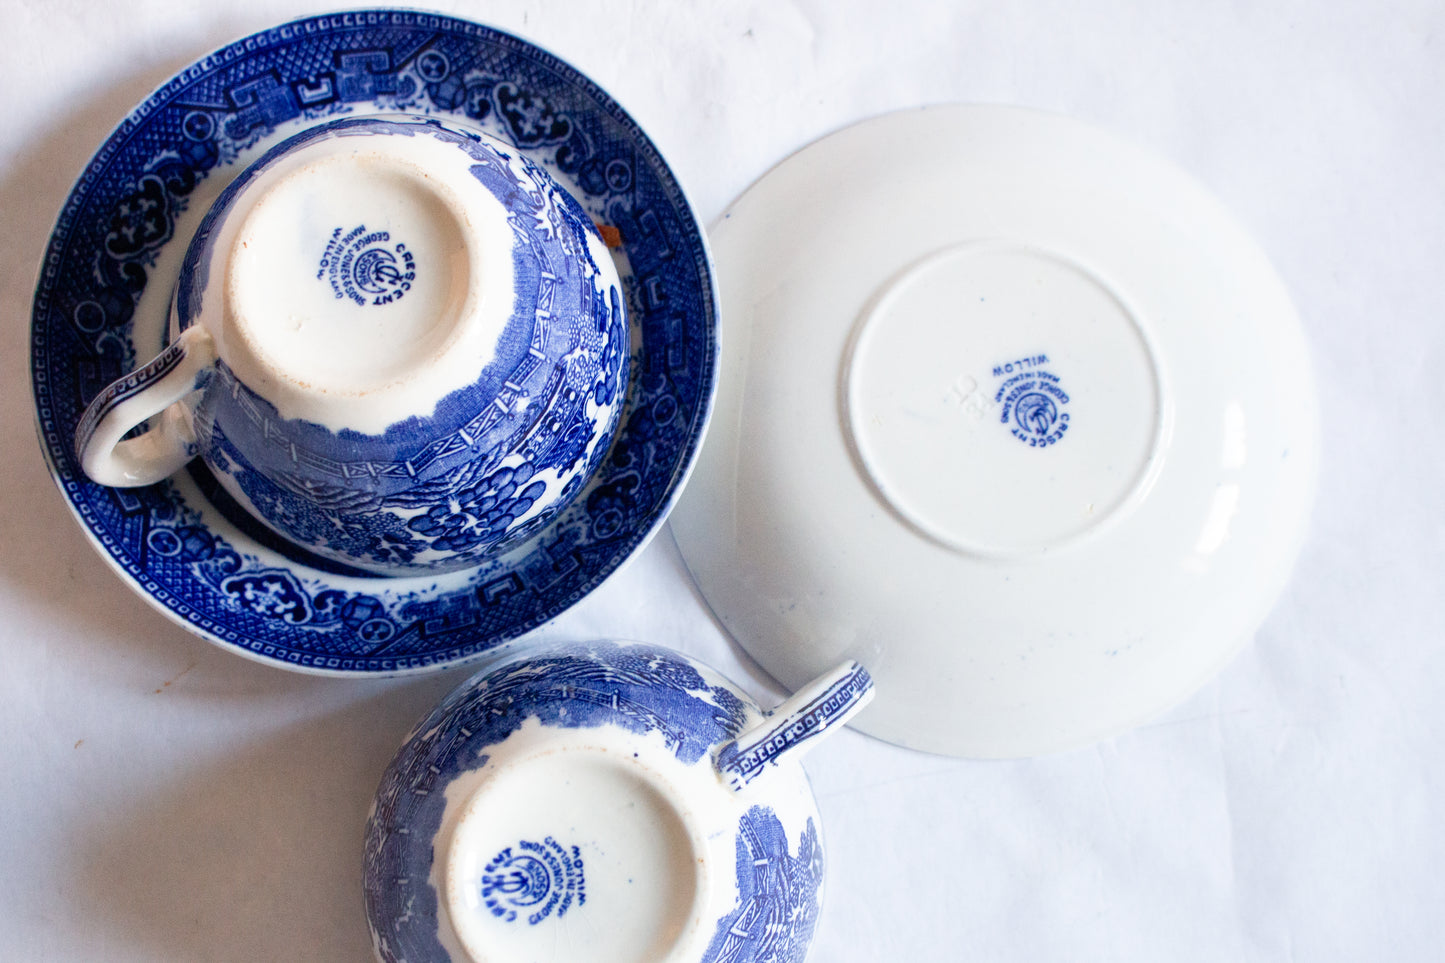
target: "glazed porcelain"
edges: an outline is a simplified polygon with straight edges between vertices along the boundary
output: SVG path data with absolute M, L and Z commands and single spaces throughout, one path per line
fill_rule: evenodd
M 1319 448 L 1314 393 L 1302 330 L 1283 287 L 1262 253 L 1204 190 L 1166 162 L 1074 120 L 1016 108 L 949 106 L 886 115 L 829 136 L 779 164 L 730 207 L 711 234 L 729 307 L 718 418 L 672 526 L 689 566 L 720 619 L 765 669 L 794 686 L 844 657 L 867 663 L 883 693 L 861 728 L 901 745 L 966 756 L 1021 756 L 1083 744 L 1137 723 L 1191 694 L 1253 634 L 1284 585 L 1307 524 Z
M 384 775 L 366 830 L 365 904 L 377 955 L 385 963 L 725 963 L 741 959 L 799 963 L 806 953 L 821 905 L 824 863 L 817 810 L 799 759 L 816 737 L 844 723 L 873 696 L 869 674 L 856 664 L 843 665 L 807 686 L 773 713 L 763 714 L 747 695 L 709 669 L 675 652 L 643 645 L 607 643 L 554 649 L 490 668 L 461 686 L 418 726 Z
M 711 409 L 716 372 L 716 296 L 709 252 L 693 211 L 672 172 L 642 130 L 607 94 L 569 65 L 532 44 L 465 20 L 405 10 L 370 10 L 311 16 L 237 41 L 189 66 L 147 98 L 97 152 L 60 214 L 37 287 L 31 341 L 31 373 L 39 435 L 53 477 L 82 529 L 126 584 L 178 624 L 235 652 L 283 667 L 315 672 L 370 675 L 422 671 L 474 658 L 545 622 L 579 601 L 636 553 L 661 526 L 691 465 Z M 227 185 L 276 144 L 325 122 L 376 115 L 427 118 L 485 133 L 548 174 L 609 237 L 630 324 L 628 374 L 615 433 L 570 502 L 531 534 L 456 571 L 384 577 L 309 550 L 258 522 L 199 458 L 155 485 L 123 489 L 97 485 L 81 472 L 72 443 L 83 410 L 108 384 L 164 350 L 172 298 L 190 240 Z M 463 488 L 448 521 L 460 532 L 486 531 L 495 504 Z M 307 277 L 330 291 L 330 274 L 317 257 Z M 445 537 L 406 528 L 402 543 Z
M 619 279 L 606 247 L 585 214 L 542 168 L 490 135 L 426 119 L 348 118 L 315 125 L 269 150 L 229 185 L 198 228 L 180 272 L 173 323 L 178 335 L 159 356 L 100 392 L 80 420 L 75 444 L 83 469 L 100 484 L 138 486 L 161 480 L 198 454 L 230 495 L 282 536 L 335 561 L 384 574 L 459 568 L 541 527 L 574 496 L 611 442 L 625 382 L 627 328 Z M 157 425 L 137 437 L 121 440 L 141 422 L 160 413 Z

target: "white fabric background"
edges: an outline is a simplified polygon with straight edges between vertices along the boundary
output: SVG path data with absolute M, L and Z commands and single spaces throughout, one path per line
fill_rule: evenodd
M 1026 761 L 980 763 L 913 754 L 846 731 L 808 758 L 831 855 L 829 890 L 812 960 L 1436 960 L 1445 945 L 1445 824 L 1438 812 L 1445 744 L 1445 453 L 1439 425 L 1445 397 L 1445 8 L 1439 1 L 1221 3 L 1173 2 L 633 2 L 477 2 L 434 5 L 532 38 L 587 72 L 634 114 L 678 171 L 706 224 L 771 164 L 824 133 L 885 110 L 941 101 L 1009 102 L 1069 112 L 1154 148 L 1202 179 L 1258 237 L 1294 293 L 1313 345 L 1324 419 L 1326 456 L 1312 534 L 1288 592 L 1251 647 L 1190 701 L 1140 729 L 1084 750 Z M 318 680 L 256 665 L 190 637 L 132 594 L 91 551 L 48 478 L 33 435 L 27 368 L 29 304 L 47 234 L 72 181 L 106 134 L 153 86 L 218 44 L 300 14 L 344 4 L 251 0 L 223 11 L 176 0 L 97 3 L 0 0 L 0 365 L 0 612 L 0 958 L 20 960 L 364 961 L 370 957 L 358 886 L 361 832 L 371 792 L 401 737 L 462 674 L 390 682 Z M 624 571 L 542 633 L 550 637 L 636 637 L 680 648 L 711 662 L 769 704 L 781 694 L 716 627 L 666 531 Z

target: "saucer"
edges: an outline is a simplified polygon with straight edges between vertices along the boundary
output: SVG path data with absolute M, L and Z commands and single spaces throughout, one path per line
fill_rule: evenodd
M 1077 746 L 1123 730 L 1186 698 L 1253 635 L 1284 585 L 1306 530 L 1318 459 L 1317 413 L 1304 335 L 1283 286 L 1259 248 L 1199 185 L 1165 161 L 1069 118 L 1007 107 L 943 106 L 881 116 L 831 135 L 781 162 L 734 203 L 711 232 L 727 313 L 717 417 L 671 527 L 705 597 L 746 650 L 783 683 L 794 687 L 846 657 L 867 665 L 880 693 L 859 728 L 897 744 L 963 757 L 1021 756 Z
M 125 582 L 174 621 L 221 646 L 282 667 L 334 674 L 393 674 L 469 660 L 553 618 L 584 597 L 644 545 L 662 524 L 691 465 L 709 414 L 716 375 L 716 290 L 706 241 L 676 179 L 646 135 L 614 101 L 574 68 L 526 41 L 462 19 L 402 10 L 369 10 L 308 17 L 238 40 L 181 71 L 138 106 L 101 147 L 67 199 L 50 242 L 35 297 L 30 360 L 40 439 L 53 477 L 86 534 Z M 98 487 L 81 473 L 70 442 L 84 406 L 101 388 L 162 348 L 171 293 L 189 237 L 224 186 L 267 148 L 325 118 L 391 113 L 436 116 L 480 128 L 523 151 L 573 194 L 610 239 L 629 298 L 633 372 L 614 443 L 599 468 L 568 508 L 522 545 L 465 571 L 413 578 L 378 578 L 318 558 L 277 538 L 235 505 L 198 464 L 160 484 L 131 490 Z

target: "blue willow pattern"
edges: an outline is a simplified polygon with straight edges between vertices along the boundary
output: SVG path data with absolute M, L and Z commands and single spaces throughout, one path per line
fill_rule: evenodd
M 416 670 L 473 658 L 564 611 L 621 564 L 659 525 L 696 450 L 713 389 L 716 365 L 714 284 L 702 234 L 675 180 L 647 137 L 606 95 L 564 62 L 512 36 L 461 20 L 401 9 L 326 14 L 289 23 L 227 46 L 203 58 L 158 89 L 108 139 L 85 170 L 60 214 L 37 284 L 32 326 L 32 381 L 43 448 L 64 496 L 92 538 L 136 587 L 190 629 L 264 659 L 323 671 L 368 673 Z M 239 159 L 323 119 L 382 112 L 422 114 L 474 124 L 507 141 L 573 191 L 589 217 L 618 229 L 625 259 L 624 290 L 633 348 L 628 386 L 613 445 L 592 455 L 597 472 L 562 513 L 502 556 L 485 558 L 471 572 L 434 580 L 377 580 L 281 542 L 232 501 L 203 467 L 193 465 L 184 478 L 134 490 L 104 489 L 83 478 L 70 443 L 85 404 L 111 382 L 160 349 L 158 329 L 139 310 L 162 254 L 187 240 L 177 225 L 201 183 L 234 176 Z M 456 478 L 459 518 L 440 517 L 394 530 L 390 550 L 404 556 L 419 540 L 465 537 L 466 527 L 495 524 L 500 503 L 527 491 L 514 475 Z M 575 458 L 564 440 L 551 454 Z
M 616 359 L 628 335 L 616 290 L 596 291 L 597 268 L 587 245 L 590 223 L 572 198 L 553 187 L 537 165 L 458 130 L 423 123 L 334 120 L 289 139 L 284 148 L 382 128 L 397 136 L 434 137 L 465 151 L 472 161 L 471 174 L 505 205 L 512 234 L 516 303 L 494 359 L 475 383 L 449 394 L 426 419 L 409 419 L 372 438 L 281 418 L 272 405 L 241 384 L 223 362 L 216 367 L 224 389 L 208 393 L 196 414 L 197 434 L 219 474 L 225 474 L 285 535 L 322 555 L 399 566 L 437 558 L 446 567 L 459 568 L 538 528 L 545 516 L 517 525 L 544 493 L 548 483 L 532 476 L 550 468 L 566 473 L 580 462 L 594 436 L 587 401 L 610 406 L 608 421 L 596 432 L 603 451 L 620 411 L 610 404 L 618 388 L 605 363 Z M 198 313 L 213 252 L 210 232 L 217 219 L 215 208 L 202 223 L 182 269 L 178 308 L 180 327 L 189 327 Z M 215 207 L 222 208 L 284 152 L 276 147 L 228 186 Z M 219 426 L 221 422 L 252 438 L 249 460 Z M 501 468 L 502 456 L 515 451 L 524 461 Z
M 738 908 L 719 920 L 714 938 L 702 963 L 801 963 L 807 952 L 821 907 L 823 858 L 816 828 L 810 818 L 794 855 L 790 854 L 786 832 L 776 815 L 766 808 L 754 806 L 739 822 L 737 849 Z
M 487 748 L 506 739 L 530 718 L 556 728 L 620 727 L 636 734 L 660 733 L 676 758 L 690 766 L 705 757 L 715 745 L 736 737 L 748 720 L 748 708 L 726 687 L 709 684 L 693 665 L 669 653 L 640 646 L 600 645 L 545 657 L 532 658 L 495 670 L 480 689 L 468 686 L 453 694 L 416 728 L 408 745 L 384 775 L 368 825 L 364 885 L 369 919 L 400 920 L 393 932 L 374 934 L 379 954 L 389 963 L 407 959 L 445 959 L 436 934 L 438 895 L 428 881 L 433 859 L 431 839 L 439 829 L 446 806 L 445 787 L 466 770 L 485 763 Z

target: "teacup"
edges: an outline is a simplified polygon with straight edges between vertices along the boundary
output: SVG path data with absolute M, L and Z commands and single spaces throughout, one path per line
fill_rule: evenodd
M 535 531 L 567 503 L 607 452 L 625 393 L 628 340 L 620 280 L 605 245 L 581 208 L 544 170 L 510 147 L 480 132 L 421 118 L 348 118 L 312 127 L 271 149 L 230 184 L 208 212 L 185 256 L 172 312 L 172 342 L 156 358 L 102 391 L 76 428 L 76 446 L 84 471 L 101 485 L 134 486 L 162 480 L 198 454 L 239 504 L 285 538 L 331 560 L 388 576 L 463 567 Z M 158 413 L 156 424 L 134 439 L 125 435 Z
M 720 960 L 802 961 L 811 941 L 822 897 L 824 860 L 816 805 L 799 759 L 820 735 L 839 727 L 872 698 L 872 680 L 858 663 L 843 664 L 766 715 L 734 684 L 676 651 L 634 644 L 600 643 L 557 648 L 488 668 L 455 690 L 414 731 L 384 775 L 367 825 L 364 880 L 366 909 L 377 957 L 385 963 L 441 963 L 713 963 Z

